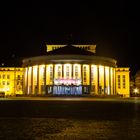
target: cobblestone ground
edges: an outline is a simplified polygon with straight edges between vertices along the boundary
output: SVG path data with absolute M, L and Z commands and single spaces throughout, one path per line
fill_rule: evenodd
M 120 139 L 126 140 L 130 139 L 135 140 L 140 138 L 140 121 L 138 120 L 119 120 L 113 121 L 115 120 L 110 121 L 89 120 L 66 119 L 47 118 L 0 118 L 0 140 L 96 140 L 100 139 L 107 140 L 113 140 L 111 139 L 118 140 L 122 140 Z

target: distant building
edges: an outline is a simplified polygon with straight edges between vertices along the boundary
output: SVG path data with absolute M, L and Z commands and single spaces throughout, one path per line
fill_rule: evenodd
M 117 61 L 111 58 L 104 57 L 96 55 L 96 45 L 47 45 L 46 55 L 42 56 L 38 56 L 24 59 L 22 67 L 5 67 L 3 63 L 0 69 L 0 93 L 3 93 L 8 96 L 12 96 L 20 94 L 33 95 L 82 95 L 84 94 L 89 95 L 97 95 L 101 96 L 108 95 L 121 95 L 125 97 L 130 97 L 130 92 L 129 67 L 117 67 Z M 136 76 L 136 84 L 139 89 L 140 87 L 140 76 L 139 72 Z
M 130 81 L 129 68 L 124 67 L 118 68 L 120 67 L 116 68 L 116 92 L 117 94 L 121 94 L 124 95 L 124 93 L 130 94 Z
M 129 80 L 129 68 L 123 67 L 121 68 L 117 67 L 117 61 L 111 58 L 104 57 L 95 55 L 96 51 L 96 45 L 47 45 L 47 51 L 46 55 L 28 58 L 23 60 L 23 67 L 25 68 L 24 77 L 24 94 L 31 95 L 45 95 L 49 94 L 56 95 L 80 95 L 84 94 L 93 95 L 121 95 L 125 97 L 130 97 Z
M 0 93 L 4 93 L 6 95 L 12 95 L 23 94 L 23 77 L 24 71 L 23 73 L 24 68 L 20 67 L 0 67 Z

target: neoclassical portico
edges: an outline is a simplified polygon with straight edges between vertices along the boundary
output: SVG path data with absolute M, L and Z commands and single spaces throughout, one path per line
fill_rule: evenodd
M 49 52 L 44 56 L 40 56 L 29 58 L 23 60 L 23 65 L 25 68 L 24 84 L 25 90 L 24 92 L 27 94 L 31 94 L 35 95 L 39 94 L 44 95 L 48 94 L 63 95 L 61 94 L 68 95 L 79 95 L 83 94 L 110 95 L 115 95 L 116 91 L 115 86 L 115 76 L 116 60 L 110 58 L 97 56 L 95 55 L 91 52 L 72 46 L 65 46 L 65 47 L 54 50 Z

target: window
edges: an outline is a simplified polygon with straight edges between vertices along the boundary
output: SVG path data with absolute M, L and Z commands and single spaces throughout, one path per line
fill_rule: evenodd
M 62 77 L 61 76 L 61 66 L 58 66 L 58 78 Z
M 17 79 L 20 79 L 20 75 L 17 75 Z
M 120 83 L 121 83 L 120 80 L 120 75 L 118 75 L 118 88 L 121 88 Z
M 122 78 L 123 78 L 123 88 L 126 88 L 126 79 L 124 74 Z
M 3 85 L 5 85 L 5 81 L 3 81 Z
M 69 78 L 69 66 L 66 66 L 66 78 Z
M 5 75 L 3 75 L 3 79 L 5 79 Z
M 11 82 L 7 81 L 7 85 L 10 85 L 10 83 Z
M 7 75 L 7 79 L 10 79 L 10 75 Z
M 77 80 L 78 76 L 78 66 L 75 66 L 75 77 Z

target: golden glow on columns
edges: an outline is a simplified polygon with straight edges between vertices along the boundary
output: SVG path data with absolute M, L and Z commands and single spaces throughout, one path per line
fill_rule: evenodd
M 72 74 L 71 76 L 72 72 L 72 64 L 64 64 L 64 79 L 71 79 L 72 78 Z
M 39 67 L 40 73 L 44 73 L 44 69 L 45 65 L 40 65 Z
M 105 82 L 106 88 L 105 92 L 109 95 L 110 94 L 109 81 L 109 67 L 105 67 L 105 77 L 106 81 Z
M 55 79 L 62 78 L 62 64 L 56 64 L 55 67 L 55 74 L 54 75 Z
M 81 79 L 81 65 L 79 64 L 74 64 L 73 67 L 73 78 L 76 79 Z

